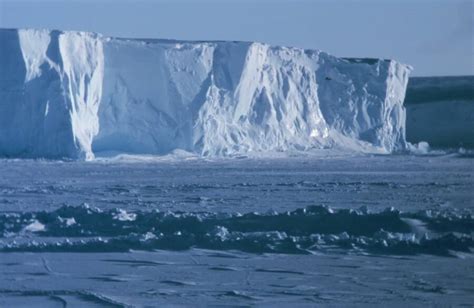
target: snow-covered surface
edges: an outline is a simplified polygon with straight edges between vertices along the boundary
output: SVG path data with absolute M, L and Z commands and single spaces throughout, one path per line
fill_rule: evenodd
M 89 159 L 100 153 L 166 154 L 178 149 L 205 156 L 221 156 L 330 148 L 356 151 L 388 153 L 405 147 L 405 112 L 403 104 L 410 67 L 390 60 L 354 59 L 341 59 L 320 51 L 271 46 L 260 43 L 238 42 L 196 42 L 107 38 L 93 33 L 38 30 L 0 30 L 0 66 L 2 73 L 0 81 L 0 155 L 11 157 L 63 157 Z
M 453 147 L 451 148 L 463 147 L 474 148 L 474 76 L 464 76 L 462 77 L 434 77 L 410 78 L 408 85 L 405 106 L 407 110 L 407 121 L 406 125 L 407 135 L 407 140 L 414 143 L 425 141 L 435 147 Z

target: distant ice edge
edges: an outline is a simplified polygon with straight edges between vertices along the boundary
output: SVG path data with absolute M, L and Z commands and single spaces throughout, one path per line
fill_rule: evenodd
M 197 42 L 112 38 L 92 33 L 64 31 L 4 29 L 0 34 L 0 156 L 13 157 L 93 159 L 96 153 L 166 154 L 176 150 L 183 150 L 203 156 L 228 156 L 245 154 L 333 148 L 354 151 L 388 153 L 405 149 L 405 110 L 403 105 L 410 67 L 392 60 L 338 58 L 317 50 L 270 46 L 262 43 L 238 42 Z

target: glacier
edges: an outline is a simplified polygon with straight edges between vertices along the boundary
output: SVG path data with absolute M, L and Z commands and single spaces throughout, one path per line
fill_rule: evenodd
M 113 38 L 94 33 L 69 31 L 24 29 L 1 29 L 0 35 L 0 157 L 67 158 L 89 160 L 102 153 L 165 154 L 181 150 L 204 156 L 227 156 L 320 149 L 339 149 L 361 152 L 391 153 L 406 148 L 405 127 L 406 115 L 403 103 L 411 67 L 393 60 L 339 58 L 318 50 L 274 46 L 255 42 L 213 41 L 191 41 Z

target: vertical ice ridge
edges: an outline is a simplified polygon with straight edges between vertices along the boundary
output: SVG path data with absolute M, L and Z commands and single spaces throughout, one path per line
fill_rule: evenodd
M 63 62 L 63 72 L 68 81 L 67 83 L 71 110 L 70 114 L 74 136 L 74 140 L 82 158 L 91 160 L 94 156 L 91 148 L 93 138 L 99 133 L 99 125 L 98 112 L 100 100 L 102 99 L 102 86 L 103 80 L 104 60 L 102 42 L 97 36 L 88 33 L 66 32 L 59 37 L 59 47 Z

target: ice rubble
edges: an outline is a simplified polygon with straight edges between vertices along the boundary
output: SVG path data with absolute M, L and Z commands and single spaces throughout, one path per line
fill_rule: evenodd
M 333 148 L 361 151 L 391 152 L 405 147 L 405 112 L 403 104 L 410 67 L 391 60 L 337 58 L 321 51 L 271 46 L 260 43 L 212 41 L 184 41 L 111 38 L 92 33 L 39 30 L 0 30 L 0 155 L 12 157 L 35 157 L 92 159 L 95 153 L 113 152 L 117 153 L 163 154 L 179 149 L 205 156 L 236 155 L 263 152 Z

